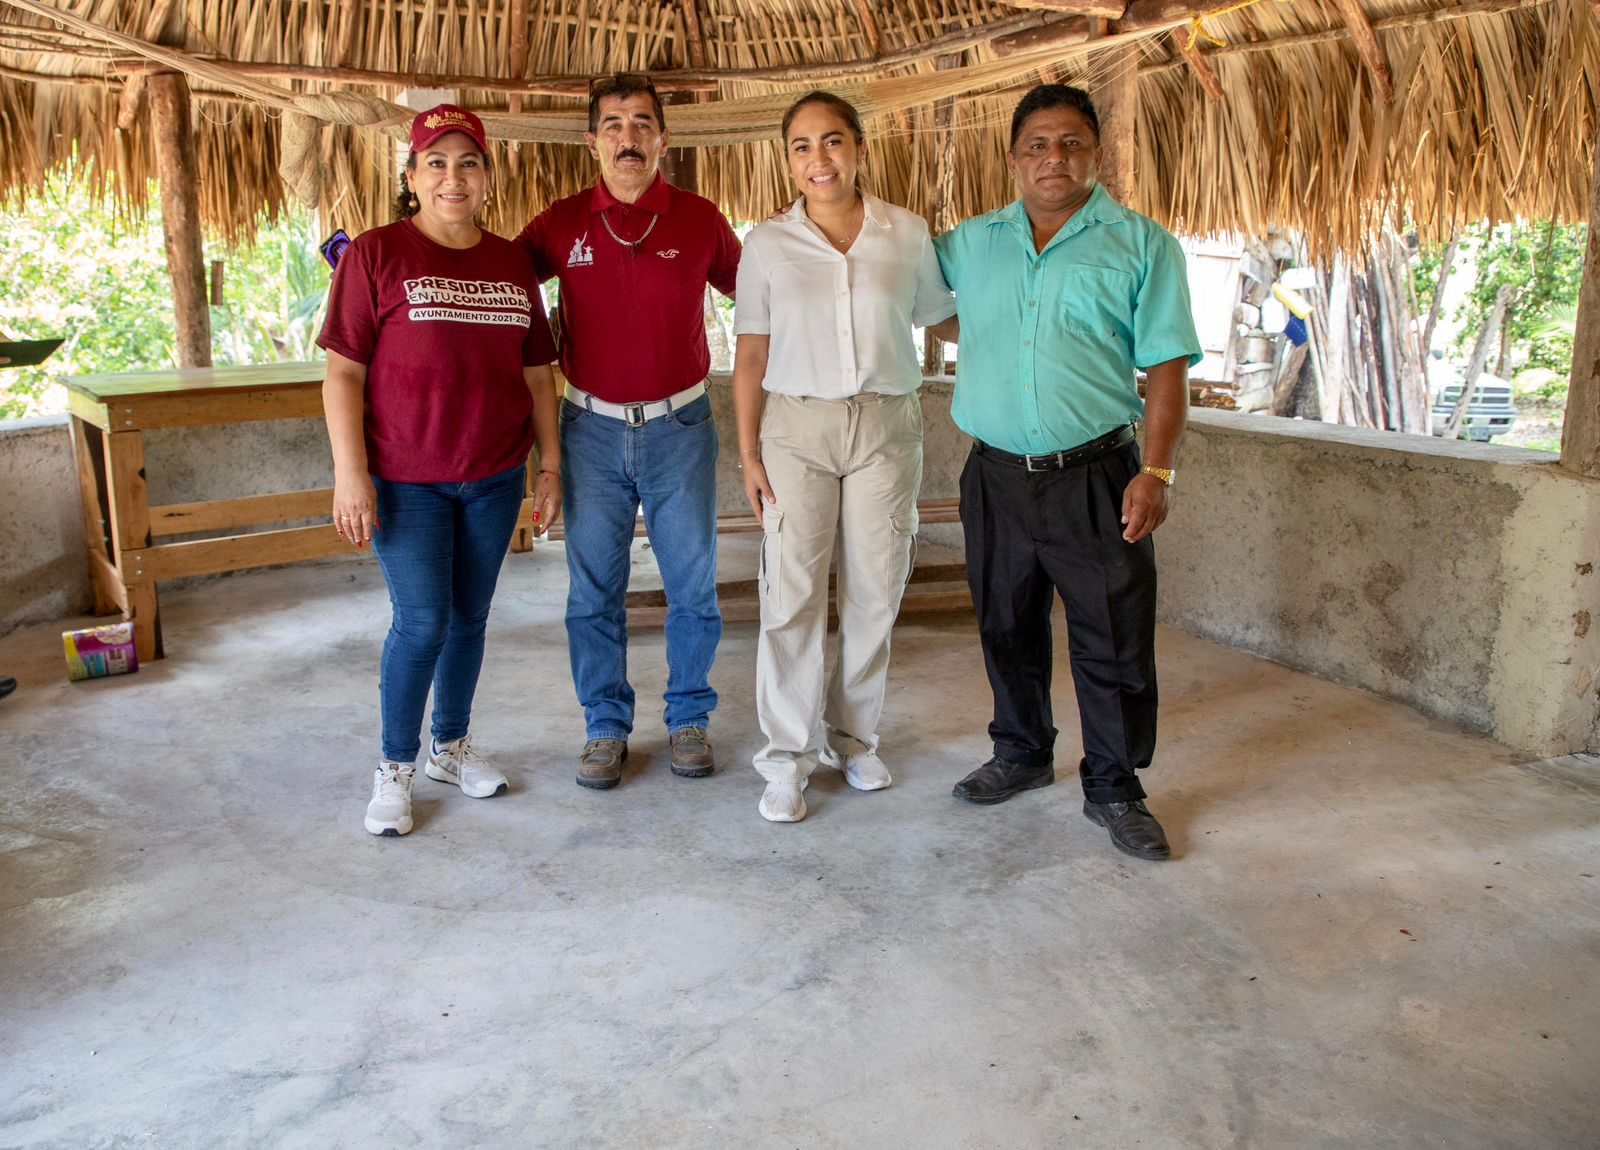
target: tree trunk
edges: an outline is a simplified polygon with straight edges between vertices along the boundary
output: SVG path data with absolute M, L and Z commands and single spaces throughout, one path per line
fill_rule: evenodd
M 1446 247 L 1440 266 L 1434 294 L 1422 332 L 1421 341 L 1421 350 L 1425 359 L 1431 355 L 1433 334 L 1442 310 L 1446 286 L 1459 245 L 1459 238 L 1453 235 Z
M 1386 259 L 1381 239 L 1374 239 L 1368 243 L 1367 279 L 1369 286 L 1369 301 L 1372 311 L 1372 329 L 1376 351 L 1375 364 L 1378 376 L 1378 388 L 1383 398 L 1385 421 L 1380 425 L 1389 430 L 1404 430 L 1404 406 L 1402 401 L 1400 380 L 1401 368 L 1397 354 L 1397 325 L 1396 302 L 1392 297 Z
M 209 367 L 212 361 L 209 302 L 206 289 L 198 193 L 198 168 L 191 121 L 189 91 L 186 77 L 177 73 L 152 74 L 147 83 L 160 189 L 166 256 L 172 285 L 176 327 L 178 367 Z
M 1458 437 L 1476 390 L 1478 378 L 1484 373 L 1490 349 L 1511 302 L 1519 290 L 1507 284 L 1499 289 L 1491 312 L 1476 341 L 1460 396 L 1443 434 L 1444 438 L 1454 439 Z
M 1504 317 L 1500 332 L 1499 351 L 1494 374 L 1501 379 L 1510 380 L 1512 376 L 1512 362 L 1513 340 L 1511 329 L 1511 324 L 1514 314 L 1514 308 Z
M 1426 435 L 1430 433 L 1426 359 L 1417 341 L 1417 305 L 1409 274 L 1410 258 L 1406 246 L 1398 236 L 1390 231 L 1387 235 L 1387 253 L 1386 268 L 1397 310 L 1396 345 L 1401 374 L 1399 382 L 1402 410 L 1401 430 L 1409 433 Z

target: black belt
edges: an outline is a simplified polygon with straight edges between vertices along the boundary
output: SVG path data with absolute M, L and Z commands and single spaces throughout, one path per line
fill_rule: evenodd
M 1062 470 L 1088 463 L 1135 440 L 1135 428 L 1130 424 L 1068 450 L 1036 455 L 1019 455 L 1004 451 L 980 441 L 974 443 L 974 452 L 997 462 L 1023 468 L 1030 472 Z

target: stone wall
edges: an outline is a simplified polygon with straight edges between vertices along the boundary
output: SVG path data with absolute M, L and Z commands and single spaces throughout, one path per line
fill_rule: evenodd
M 1163 621 L 1331 679 L 1370 689 L 1539 754 L 1558 754 L 1598 747 L 1600 630 L 1592 627 L 1600 578 L 1600 484 L 1562 471 L 1551 455 L 1197 409 L 1183 449 L 1172 517 L 1158 536 Z M 89 603 L 75 476 L 65 421 L 45 420 L 0 430 L 0 630 L 86 611 Z M 153 504 L 325 486 L 332 468 L 320 420 L 147 433 L 145 450 Z M 922 391 L 926 432 L 924 498 L 954 498 L 967 442 L 949 421 L 950 382 L 931 379 Z M 711 388 L 723 445 L 717 490 L 723 511 L 744 508 L 728 382 L 719 377 Z M 925 556 L 957 555 L 959 527 L 924 526 Z

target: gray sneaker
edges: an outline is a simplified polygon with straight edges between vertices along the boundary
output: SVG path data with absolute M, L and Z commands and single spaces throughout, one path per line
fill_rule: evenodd
M 672 731 L 670 735 L 671 759 L 671 770 L 674 775 L 686 778 L 708 777 L 714 770 L 713 752 L 705 728 L 692 726 Z
M 624 740 L 612 738 L 599 738 L 587 740 L 580 756 L 577 778 L 578 785 L 592 789 L 609 789 L 616 786 L 621 780 L 621 766 L 628 756 L 627 745 Z

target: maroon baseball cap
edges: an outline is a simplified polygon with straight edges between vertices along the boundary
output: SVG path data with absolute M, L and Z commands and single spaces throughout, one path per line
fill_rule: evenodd
M 452 132 L 459 132 L 468 136 L 477 146 L 480 151 L 487 154 L 488 150 L 484 128 L 479 118 L 469 111 L 450 104 L 442 104 L 417 115 L 413 121 L 411 131 L 410 148 L 413 153 L 421 153 L 443 136 Z

